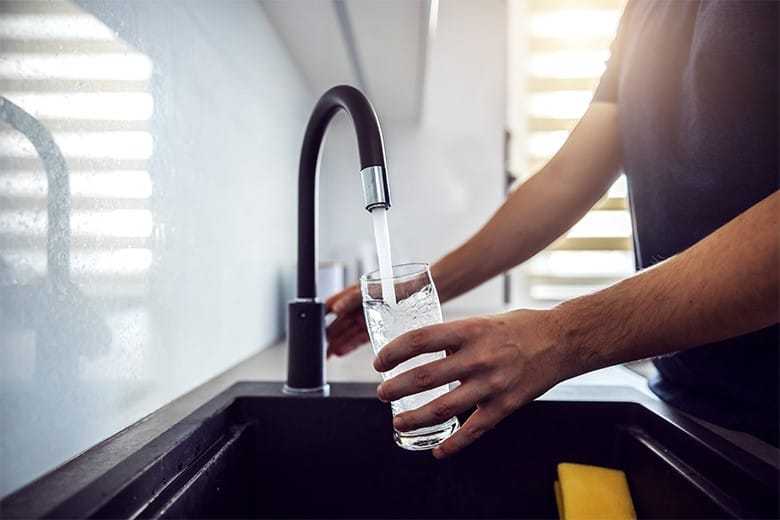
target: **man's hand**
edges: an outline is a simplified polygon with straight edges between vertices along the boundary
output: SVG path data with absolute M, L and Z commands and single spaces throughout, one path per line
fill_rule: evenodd
M 325 304 L 326 313 L 333 313 L 338 316 L 333 323 L 327 328 L 326 333 L 328 341 L 327 356 L 335 355 L 342 356 L 354 350 L 369 340 L 363 312 L 361 292 L 359 285 L 354 285 L 328 298 Z
M 384 372 L 417 355 L 447 349 L 447 357 L 410 370 L 384 382 L 376 389 L 379 400 L 390 401 L 456 381 L 461 383 L 458 387 L 421 408 L 399 414 L 393 420 L 394 427 L 401 432 L 438 424 L 451 417 L 468 411 L 476 406 L 476 410 L 455 434 L 433 450 L 433 455 L 438 458 L 450 456 L 466 447 L 516 409 L 536 398 L 562 379 L 564 375 L 562 361 L 547 333 L 545 311 L 521 310 L 499 315 L 473 318 L 426 327 L 403 334 L 382 349 L 374 362 L 374 369 Z
M 478 407 L 460 430 L 433 451 L 441 459 L 464 448 L 509 414 L 564 379 L 613 364 L 677 351 L 752 332 L 779 322 L 780 309 L 780 191 L 767 197 L 687 250 L 603 290 L 571 300 L 545 311 L 522 310 L 485 318 L 476 318 L 426 327 L 401 335 L 381 350 L 374 365 L 378 371 L 387 371 L 420 353 L 446 350 L 452 355 L 406 372 L 382 383 L 376 392 L 381 400 L 388 401 L 459 380 L 462 385 L 422 408 L 395 416 L 394 425 L 401 432 L 437 424 L 450 417 Z

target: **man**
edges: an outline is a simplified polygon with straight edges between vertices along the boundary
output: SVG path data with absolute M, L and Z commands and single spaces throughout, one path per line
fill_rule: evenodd
M 373 366 L 382 372 L 419 353 L 447 349 L 449 357 L 404 373 L 379 385 L 378 398 L 387 401 L 457 380 L 462 384 L 427 406 L 395 416 L 394 428 L 403 431 L 430 425 L 477 407 L 459 431 L 432 452 L 441 459 L 464 448 L 510 413 L 563 380 L 588 371 L 631 360 L 652 357 L 660 375 L 650 386 L 663 400 L 702 419 L 778 444 L 778 324 L 780 312 L 780 207 L 778 153 L 778 2 L 694 1 L 634 1 L 627 6 L 611 49 L 611 57 L 589 108 L 560 151 L 538 173 L 517 189 L 477 234 L 431 267 L 443 302 L 532 257 L 580 219 L 623 171 L 628 175 L 638 273 L 606 289 L 542 311 L 522 310 L 431 326 L 404 334 L 381 350 Z M 329 354 L 343 355 L 367 340 L 358 290 L 353 287 L 329 299 L 326 307 L 339 316 L 329 329 Z

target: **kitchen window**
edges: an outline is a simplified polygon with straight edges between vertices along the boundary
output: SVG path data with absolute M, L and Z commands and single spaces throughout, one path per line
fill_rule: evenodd
M 508 183 L 518 184 L 540 169 L 561 146 L 587 107 L 604 68 L 625 0 L 509 0 L 508 106 L 508 134 L 507 173 Z M 546 249 L 512 272 L 512 300 L 524 304 L 558 302 L 606 287 L 634 272 L 630 215 L 628 210 L 626 177 L 621 176 L 601 201 L 563 236 Z

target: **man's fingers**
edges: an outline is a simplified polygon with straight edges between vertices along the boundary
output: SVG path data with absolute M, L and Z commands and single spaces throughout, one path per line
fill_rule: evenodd
M 327 338 L 337 338 L 357 327 L 361 327 L 365 330 L 365 322 L 362 314 L 354 313 L 349 313 L 345 315 L 337 317 L 326 329 Z
M 432 453 L 435 458 L 442 459 L 449 457 L 457 453 L 478 439 L 486 432 L 492 429 L 503 417 L 498 408 L 487 404 L 484 406 L 480 406 L 454 434 L 441 444 L 433 449 Z
M 461 341 L 450 324 L 437 324 L 410 331 L 403 334 L 381 349 L 374 360 L 374 369 L 380 372 L 385 372 L 393 368 L 402 362 L 423 353 L 437 352 L 443 350 L 456 351 L 460 345 Z
M 346 311 L 353 309 L 358 308 L 362 305 L 362 298 L 360 289 L 357 285 L 353 285 L 328 298 L 325 303 L 325 309 L 326 313 L 332 312 L 338 315 L 342 314 Z
M 461 385 L 424 406 L 417 409 L 396 415 L 393 421 L 394 428 L 400 431 L 409 431 L 428 426 L 439 424 L 454 416 L 465 412 L 473 408 L 484 396 L 484 391 L 475 385 Z
M 352 286 L 326 299 L 325 306 L 326 313 L 334 313 L 338 317 L 326 328 L 326 334 L 328 341 L 327 356 L 335 355 L 340 356 L 347 354 L 369 340 L 362 311 L 362 297 L 358 286 Z
M 405 396 L 411 395 L 447 384 L 459 379 L 465 374 L 464 369 L 458 365 L 459 358 L 452 356 L 430 362 L 401 373 L 380 384 L 377 390 L 377 397 L 384 402 L 393 401 Z
M 368 335 L 365 329 L 356 326 L 342 334 L 328 343 L 327 354 L 329 356 L 333 355 L 342 356 L 347 354 L 365 343 L 369 341 Z

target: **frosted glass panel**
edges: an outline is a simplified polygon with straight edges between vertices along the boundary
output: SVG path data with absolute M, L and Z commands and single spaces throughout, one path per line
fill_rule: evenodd
M 0 495 L 5 495 L 282 337 L 281 279 L 294 262 L 297 164 L 302 133 L 313 99 L 257 1 L 4 1 L 0 2 L 0 228 Z

